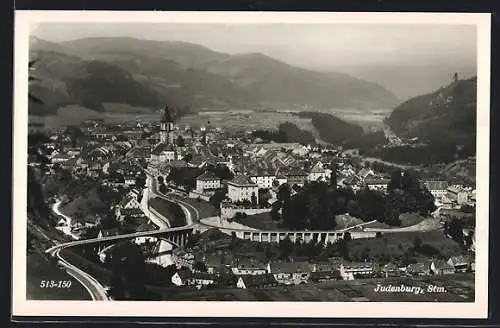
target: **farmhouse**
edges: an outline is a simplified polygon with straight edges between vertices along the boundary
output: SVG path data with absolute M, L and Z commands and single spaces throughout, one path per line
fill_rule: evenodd
M 266 287 L 275 286 L 279 284 L 274 277 L 274 275 L 266 273 L 267 274 L 255 275 L 245 275 L 238 278 L 237 284 L 237 288 L 247 289 L 248 288 L 253 288 Z
M 304 261 L 305 262 L 270 262 L 268 265 L 268 272 L 274 275 L 274 277 L 279 283 L 288 284 L 286 285 L 293 284 L 297 285 L 302 283 L 306 283 L 311 273 L 311 269 L 309 263 Z

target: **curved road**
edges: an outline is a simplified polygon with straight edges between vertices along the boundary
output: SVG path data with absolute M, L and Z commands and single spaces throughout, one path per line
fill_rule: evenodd
M 106 241 L 118 241 L 126 239 L 132 239 L 138 237 L 160 235 L 167 232 L 190 230 L 195 226 L 194 222 L 198 222 L 200 218 L 198 210 L 190 204 L 178 199 L 170 199 L 158 192 L 156 183 L 156 179 L 152 178 L 152 194 L 163 199 L 179 204 L 186 216 L 186 223 L 184 226 L 172 228 L 165 228 L 120 235 L 100 238 L 94 238 L 63 243 L 58 244 L 46 250 L 47 253 L 55 257 L 59 260 L 59 264 L 66 269 L 66 271 L 84 286 L 91 296 L 93 300 L 101 301 L 110 300 L 105 287 L 97 281 L 94 277 L 73 265 L 63 258 L 60 253 L 62 249 L 76 246 L 89 244 Z M 55 213 L 69 220 L 69 218 L 60 212 L 57 206 L 52 207 Z

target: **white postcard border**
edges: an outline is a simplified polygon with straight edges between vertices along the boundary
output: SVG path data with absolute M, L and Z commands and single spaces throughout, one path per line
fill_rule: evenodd
M 312 318 L 316 317 L 431 318 L 486 318 L 488 306 L 489 163 L 490 67 L 490 14 L 448 13 L 332 13 L 224 12 L 138 12 L 83 11 L 15 11 L 15 58 L 13 149 L 13 243 L 12 247 L 13 265 L 12 315 L 17 316 L 111 316 L 192 317 L 269 317 Z M 253 23 L 331 23 L 386 24 L 476 24 L 478 33 L 477 44 L 478 48 L 477 147 L 477 207 L 476 248 L 475 303 L 347 302 L 195 302 L 133 302 L 129 301 L 111 302 L 81 301 L 26 301 L 26 241 L 27 222 L 26 218 L 27 198 L 27 149 L 28 117 L 27 113 L 28 93 L 28 43 L 30 31 L 37 22 L 70 22 L 175 23 L 217 23 L 230 24 Z

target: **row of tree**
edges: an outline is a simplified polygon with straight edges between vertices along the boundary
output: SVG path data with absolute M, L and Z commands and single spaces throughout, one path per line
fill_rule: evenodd
M 271 215 L 276 220 L 282 220 L 286 227 L 296 230 L 330 230 L 336 228 L 335 215 L 348 213 L 365 221 L 376 220 L 394 226 L 400 226 L 399 216 L 403 213 L 417 213 L 423 216 L 427 216 L 436 209 L 433 195 L 422 185 L 413 173 L 396 170 L 392 175 L 386 192 L 364 188 L 355 193 L 351 188 L 337 188 L 335 172 L 332 176 L 330 183 L 320 182 L 313 182 L 305 184 L 299 192 L 291 196 L 290 186 L 283 184 L 278 190 L 278 200 L 272 207 Z M 281 208 L 281 215 L 278 213 Z

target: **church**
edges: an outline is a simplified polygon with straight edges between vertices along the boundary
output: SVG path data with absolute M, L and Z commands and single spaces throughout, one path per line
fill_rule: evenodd
M 154 163 L 170 162 L 172 161 L 181 159 L 182 157 L 177 148 L 174 141 L 174 136 L 175 124 L 172 118 L 168 107 L 165 106 L 162 117 L 160 123 L 160 141 L 154 148 L 151 153 L 151 162 Z

